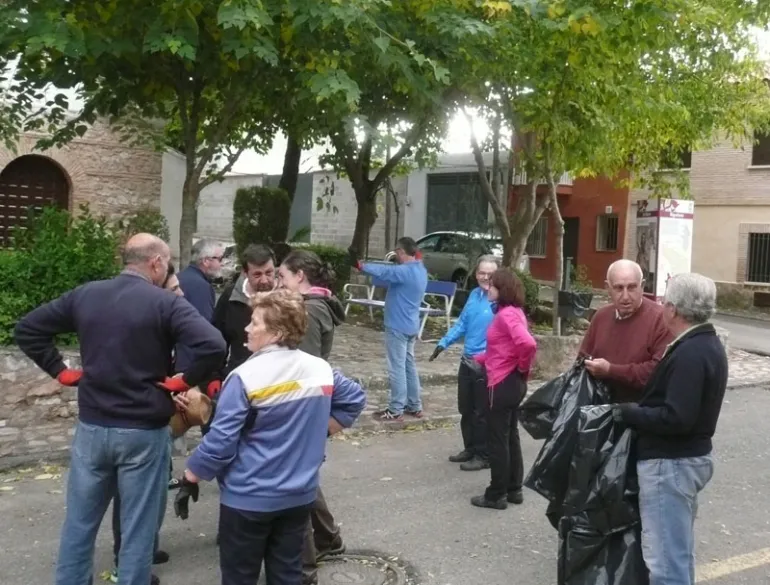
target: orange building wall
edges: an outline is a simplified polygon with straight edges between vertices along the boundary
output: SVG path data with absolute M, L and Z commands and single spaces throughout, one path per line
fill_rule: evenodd
M 579 218 L 579 228 L 577 264 L 586 266 L 589 278 L 595 288 L 603 288 L 607 269 L 611 263 L 623 257 L 629 195 L 629 187 L 619 187 L 616 180 L 600 177 L 587 179 L 574 179 L 571 194 L 558 195 L 562 218 Z M 556 238 L 553 221 L 549 216 L 545 258 L 530 258 L 530 271 L 537 280 L 555 281 L 555 254 Z M 618 216 L 617 251 L 596 251 L 597 217 L 604 214 L 607 206 L 612 206 L 612 212 Z M 515 204 L 515 191 L 511 198 L 511 210 Z

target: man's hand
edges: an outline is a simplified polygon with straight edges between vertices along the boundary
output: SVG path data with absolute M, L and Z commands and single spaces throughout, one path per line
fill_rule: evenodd
M 438 345 L 437 345 L 434 350 L 428 361 L 431 362 L 435 360 L 444 350 L 444 348 Z
M 58 382 L 62 385 L 72 387 L 77 386 L 83 375 L 83 371 L 80 369 L 74 369 L 66 368 L 59 373 L 56 378 Z
M 591 375 L 598 378 L 605 378 L 609 376 L 611 363 L 604 359 L 600 358 L 598 359 L 586 360 L 584 363 L 586 368 Z
M 217 394 L 221 391 L 222 384 L 221 380 L 213 380 L 207 385 L 206 394 L 210 399 L 214 399 Z
M 355 249 L 352 246 L 348 248 L 348 256 L 350 265 L 358 270 L 361 270 L 361 263 L 359 259 L 358 255 Z
M 331 437 L 332 436 L 342 431 L 344 428 L 334 417 L 330 417 L 328 423 L 328 431 L 327 436 Z
M 161 388 L 171 393 L 186 392 L 191 388 L 184 380 L 182 376 L 176 376 L 172 378 L 166 378 L 163 382 L 159 382 L 157 385 Z
M 198 478 L 188 470 L 186 469 L 182 478 L 180 487 L 174 501 L 174 509 L 177 517 L 186 520 L 189 516 L 189 501 L 191 497 L 194 502 L 198 502 L 199 493 Z
M 172 394 L 172 398 L 178 411 L 184 414 L 188 409 L 191 401 L 189 397 L 187 392 L 177 392 Z

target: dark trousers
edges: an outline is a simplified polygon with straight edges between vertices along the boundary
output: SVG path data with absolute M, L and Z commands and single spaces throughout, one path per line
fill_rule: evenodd
M 476 456 L 484 459 L 488 459 L 487 438 L 487 427 L 486 414 L 488 398 L 488 393 L 485 369 L 468 357 L 464 356 L 461 360 L 458 372 L 458 409 L 461 416 L 460 426 L 465 450 L 471 452 Z
M 302 584 L 309 584 L 317 583 L 317 571 L 318 567 L 317 558 L 327 552 L 339 548 L 342 544 L 339 527 L 329 509 L 319 485 L 317 499 L 311 508 L 310 517 L 307 524 L 302 558 L 303 572 Z
M 487 415 L 489 459 L 491 475 L 491 481 L 485 495 L 488 500 L 498 500 L 505 497 L 510 493 L 521 490 L 524 472 L 517 413 L 519 407 L 526 394 L 526 382 L 519 372 L 515 370 L 489 392 Z
M 302 553 L 307 523 L 310 512 L 310 506 L 306 506 L 274 512 L 253 512 L 235 509 L 220 504 L 219 531 L 220 570 L 222 577 L 221 585 L 256 585 L 259 579 L 262 565 L 264 560 L 267 585 L 300 585 L 302 576 Z

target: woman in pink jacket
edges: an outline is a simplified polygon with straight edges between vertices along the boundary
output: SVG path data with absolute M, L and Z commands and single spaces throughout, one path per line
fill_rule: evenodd
M 488 298 L 495 304 L 495 316 L 487 331 L 487 350 L 474 358 L 486 367 L 489 395 L 487 416 L 488 428 L 488 444 L 491 481 L 484 494 L 470 499 L 473 506 L 502 510 L 507 508 L 508 503 L 519 504 L 523 502 L 522 487 L 524 468 L 518 426 L 517 410 L 527 392 L 527 380 L 536 352 L 536 342 L 529 330 L 527 320 L 523 310 L 525 296 L 523 284 L 515 274 L 506 269 L 499 269 L 492 275 Z

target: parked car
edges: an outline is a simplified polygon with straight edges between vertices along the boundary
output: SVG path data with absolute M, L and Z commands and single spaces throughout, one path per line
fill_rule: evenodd
M 503 251 L 502 239 L 493 235 L 463 232 L 442 231 L 428 234 L 416 241 L 418 247 L 422 253 L 424 263 L 429 273 L 439 280 L 456 282 L 460 287 L 467 287 L 469 279 L 473 277 L 473 271 L 479 256 L 490 254 L 502 259 Z M 529 270 L 529 258 L 525 253 L 519 261 L 518 269 Z M 385 261 L 395 261 L 395 252 L 391 251 L 385 257 Z
M 221 269 L 219 273 L 213 280 L 215 284 L 228 284 L 236 278 L 240 270 L 240 267 L 236 252 L 236 245 L 234 244 L 224 246 L 225 248 L 221 265 Z

